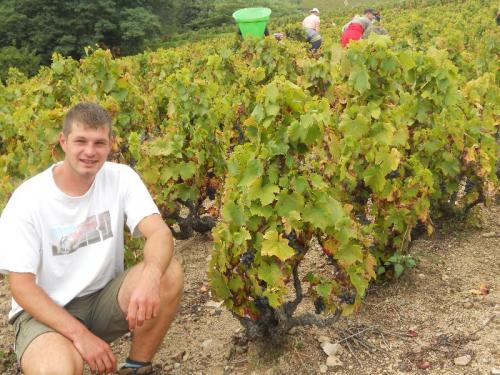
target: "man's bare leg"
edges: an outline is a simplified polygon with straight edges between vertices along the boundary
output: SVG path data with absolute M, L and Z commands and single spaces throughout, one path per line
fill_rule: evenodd
M 180 303 L 183 287 L 183 273 L 180 264 L 173 258 L 161 279 L 160 294 L 160 310 L 159 314 L 156 318 L 146 321 L 142 326 L 135 329 L 133 334 L 132 345 L 129 356 L 131 359 L 142 362 L 148 362 L 152 360 L 167 331 L 174 319 Z M 140 263 L 130 269 L 125 278 L 119 292 L 118 297 L 119 304 L 123 312 L 126 314 L 133 289 L 141 275 L 143 264 Z
M 71 341 L 62 335 L 56 332 L 47 332 L 35 338 L 28 346 L 22 356 L 21 361 L 22 370 L 25 375 L 81 375 L 83 372 L 84 363 L 83 359 Z

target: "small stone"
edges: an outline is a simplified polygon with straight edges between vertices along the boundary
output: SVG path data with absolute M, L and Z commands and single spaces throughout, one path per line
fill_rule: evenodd
M 449 280 L 449 276 L 445 274 L 443 274 L 441 278 L 443 282 L 444 281 L 448 281 Z
M 496 232 L 487 232 L 482 234 L 481 233 L 481 237 L 486 238 L 491 238 L 496 237 Z
M 467 366 L 470 362 L 472 358 L 469 354 L 463 356 L 455 358 L 454 361 L 455 365 L 460 366 Z
M 182 357 L 182 361 L 185 362 L 188 360 L 189 356 L 189 355 L 186 351 Z
M 472 302 L 468 301 L 466 301 L 463 305 L 464 308 L 466 309 L 470 309 L 474 306 Z
M 220 308 L 222 305 L 224 301 L 218 301 L 218 302 L 210 300 L 210 301 L 207 302 L 206 301 L 205 306 L 215 308 Z
M 181 364 L 177 362 L 175 363 L 174 364 L 174 368 L 176 369 L 180 368 Z
M 325 336 L 320 336 L 318 339 L 319 343 L 321 343 L 330 342 L 330 338 Z
M 321 346 L 326 355 L 330 357 L 330 356 L 334 356 L 337 353 L 341 346 L 338 343 L 332 344 L 328 342 L 325 342 L 321 344 Z
M 420 274 L 419 272 L 418 277 L 423 279 L 424 277 L 425 279 L 425 274 L 421 273 Z
M 205 293 L 209 291 L 207 290 L 209 290 L 207 285 L 202 285 L 199 290 L 200 292 Z
M 201 345 L 204 351 L 207 351 L 210 347 L 213 341 L 213 339 L 208 339 L 204 341 L 203 341 Z
M 495 368 L 491 368 L 491 372 L 490 370 L 491 375 L 500 375 L 500 369 Z
M 342 361 L 337 357 L 332 355 L 327 358 L 326 365 L 329 367 L 342 367 L 343 365 Z
M 328 369 L 327 365 L 323 364 L 321 364 L 319 368 L 319 372 L 322 374 L 323 374 L 327 373 Z

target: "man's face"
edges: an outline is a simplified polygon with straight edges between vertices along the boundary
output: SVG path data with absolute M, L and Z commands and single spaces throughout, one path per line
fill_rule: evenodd
M 93 178 L 105 162 L 111 150 L 111 139 L 109 135 L 109 130 L 107 126 L 98 127 L 97 130 L 80 123 L 73 123 L 70 133 L 66 137 L 63 132 L 60 135 L 60 143 L 65 153 L 65 161 L 74 173 L 85 178 Z
M 366 13 L 367 18 L 371 21 L 373 21 L 375 18 L 375 16 L 371 13 Z

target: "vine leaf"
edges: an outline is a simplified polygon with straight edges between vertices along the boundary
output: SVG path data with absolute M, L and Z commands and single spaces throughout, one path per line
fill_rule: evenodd
M 261 254 L 267 256 L 275 256 L 281 260 L 284 261 L 292 257 L 295 253 L 293 249 L 288 245 L 288 241 L 280 237 L 276 231 L 269 231 L 265 233 L 263 242 L 262 243 L 262 247 Z
M 222 212 L 224 219 L 236 226 L 242 226 L 244 222 L 244 218 L 243 213 L 240 206 L 239 206 L 233 201 L 226 203 L 225 205 L 222 211 Z
M 218 272 L 214 270 L 211 275 L 211 285 L 216 295 L 220 298 L 224 300 L 228 299 L 232 296 L 231 292 L 222 275 Z

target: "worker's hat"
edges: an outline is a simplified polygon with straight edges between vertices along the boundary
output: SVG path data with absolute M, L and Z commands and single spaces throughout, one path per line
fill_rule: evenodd
M 318 13 L 319 14 L 320 13 L 318 8 L 314 8 L 310 10 L 310 13 Z

